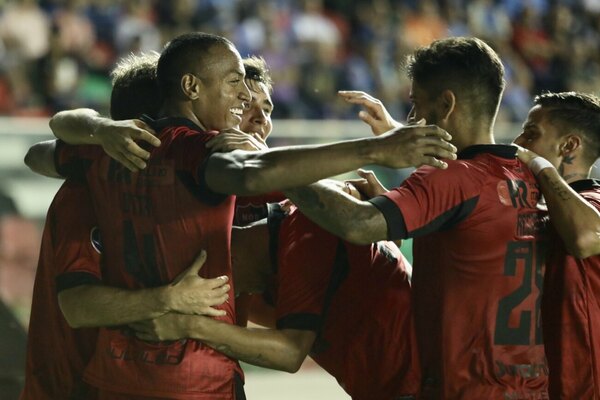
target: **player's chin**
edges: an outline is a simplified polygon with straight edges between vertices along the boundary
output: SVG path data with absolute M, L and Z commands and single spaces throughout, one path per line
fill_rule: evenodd
M 242 121 L 242 117 L 239 115 L 233 112 L 230 112 L 227 118 L 227 120 L 229 127 L 239 126 L 240 125 Z

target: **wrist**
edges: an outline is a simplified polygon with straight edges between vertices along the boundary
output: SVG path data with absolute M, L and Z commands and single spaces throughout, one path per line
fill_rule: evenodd
M 156 291 L 153 295 L 157 302 L 156 306 L 158 311 L 163 314 L 169 312 L 177 312 L 174 302 L 174 297 L 172 293 L 172 286 L 168 285 L 164 285 L 155 289 Z
M 549 161 L 544 158 L 540 156 L 536 156 L 538 157 L 535 157 L 527 163 L 528 166 L 536 177 L 544 170 L 550 168 L 555 169 L 553 165 Z
M 90 128 L 87 140 L 89 144 L 96 145 L 102 145 L 102 137 L 103 139 L 105 129 L 110 128 L 110 124 L 106 118 L 97 116 L 90 120 Z
M 380 158 L 383 153 L 379 151 L 382 145 L 386 145 L 381 139 L 382 135 L 385 135 L 386 131 L 385 133 L 369 138 L 363 139 L 358 145 L 359 156 L 363 159 L 363 165 L 372 164 L 376 164 L 380 162 Z

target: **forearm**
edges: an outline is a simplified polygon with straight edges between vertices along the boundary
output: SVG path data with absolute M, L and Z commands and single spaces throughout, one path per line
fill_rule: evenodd
M 375 162 L 375 151 L 377 144 L 372 138 L 350 141 L 318 146 L 303 146 L 285 147 L 258 152 L 250 152 L 236 151 L 229 153 L 219 153 L 211 156 L 207 166 L 206 179 L 209 186 L 212 190 L 221 193 L 244 195 L 249 195 L 287 189 L 312 183 L 320 179 L 337 175 Z
M 122 325 L 137 321 L 156 318 L 169 311 L 168 302 L 166 298 L 165 287 L 146 289 L 130 290 L 98 285 L 84 285 L 64 290 L 58 296 L 60 307 L 69 325 L 75 328 L 86 327 L 96 327 Z
M 379 210 L 369 202 L 361 201 L 345 193 L 334 186 L 328 185 L 320 182 L 311 185 L 292 189 L 284 191 L 287 197 L 308 217 L 323 228 L 343 239 L 356 244 L 366 244 L 387 239 L 387 222 Z
M 314 340 L 314 333 L 309 331 L 304 332 L 285 330 L 245 328 L 202 317 L 199 318 L 200 323 L 190 325 L 189 337 L 200 340 L 215 349 L 232 358 L 262 367 L 296 373 L 305 358 Z M 196 317 L 190 315 L 189 319 L 193 321 Z
M 548 207 L 550 218 L 558 233 L 561 237 L 568 251 L 577 258 L 586 258 L 600 253 L 600 213 L 571 188 L 560 176 L 555 168 L 545 168 L 538 174 L 538 181 Z
M 100 143 L 94 134 L 105 118 L 101 117 L 97 112 L 91 109 L 82 109 L 62 111 L 54 115 L 50 120 L 49 125 L 54 135 L 58 138 L 63 140 L 68 143 L 73 145 L 88 144 L 96 145 Z

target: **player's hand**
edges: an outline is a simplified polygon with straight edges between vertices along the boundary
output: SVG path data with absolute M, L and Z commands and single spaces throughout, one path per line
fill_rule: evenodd
M 436 125 L 423 125 L 424 121 L 417 125 L 403 126 L 395 131 L 384 134 L 377 138 L 377 147 L 375 158 L 377 164 L 393 168 L 418 167 L 424 165 L 428 165 L 442 169 L 446 169 L 448 164 L 441 159 L 456 159 L 456 147 L 449 142 L 452 138 L 450 134 Z
M 363 197 L 359 190 L 349 181 L 351 180 L 348 180 L 344 182 L 342 188 L 341 186 L 341 190 L 353 197 L 359 200 L 363 200 Z
M 360 91 L 338 91 L 338 95 L 340 96 L 349 103 L 361 105 L 364 109 L 359 112 L 358 117 L 364 122 L 370 126 L 374 135 L 377 136 L 389 131 L 389 130 L 403 126 L 401 123 L 393 119 L 385 107 L 379 99 L 373 97 L 367 93 Z
M 358 192 L 362 195 L 359 199 L 370 199 L 385 193 L 388 191 L 381 183 L 376 176 L 373 171 L 369 170 L 359 169 L 356 173 L 362 178 L 358 179 L 346 180 L 346 184 L 350 184 Z
M 216 136 L 207 142 L 207 148 L 214 152 L 229 152 L 235 150 L 257 151 L 269 149 L 266 143 L 258 133 L 246 133 L 234 128 L 232 128 L 221 132 Z
M 146 168 L 146 162 L 150 157 L 150 153 L 139 146 L 135 141 L 144 141 L 155 147 L 159 147 L 162 142 L 156 137 L 153 129 L 141 120 L 134 119 L 119 121 L 106 120 L 95 130 L 94 134 L 107 154 L 133 172 Z
M 538 154 L 521 146 L 517 145 L 513 143 L 512 145 L 517 147 L 517 151 L 516 154 L 517 158 L 523 162 L 527 165 L 529 165 L 530 161 L 539 156 Z
M 192 318 L 194 323 L 205 317 L 197 316 L 191 316 L 175 313 L 168 313 L 151 320 L 140 321 L 130 324 L 129 327 L 134 330 L 137 337 L 142 340 L 154 342 L 161 341 L 177 340 L 186 338 L 190 336 L 188 332 L 190 329 Z
M 202 251 L 191 266 L 177 277 L 167 288 L 167 306 L 169 310 L 185 314 L 207 315 L 214 316 L 222 316 L 226 315 L 226 311 L 213 308 L 222 304 L 228 300 L 230 287 L 227 275 L 212 279 L 207 279 L 201 278 L 198 274 L 205 262 L 207 257 L 206 251 Z

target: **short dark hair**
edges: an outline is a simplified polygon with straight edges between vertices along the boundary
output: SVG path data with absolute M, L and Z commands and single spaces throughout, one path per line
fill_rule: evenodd
M 547 110 L 550 121 L 566 133 L 575 130 L 583 136 L 586 145 L 584 148 L 584 154 L 591 163 L 600 157 L 600 98 L 595 95 L 577 92 L 566 92 L 556 93 L 548 92 L 535 97 L 534 103 L 542 107 Z
M 273 83 L 266 62 L 263 57 L 259 56 L 250 56 L 242 60 L 245 70 L 245 79 L 248 80 L 259 82 L 265 85 L 269 93 L 272 93 L 273 89 Z
M 232 42 L 222 36 L 201 32 L 194 32 L 181 35 L 169 42 L 165 47 L 158 62 L 157 73 L 158 85 L 164 98 L 180 93 L 180 86 L 181 78 L 187 73 L 199 73 L 198 69 L 202 64 L 206 55 L 213 47 L 218 45 L 233 46 Z
M 157 117 L 162 102 L 159 93 L 156 76 L 156 70 L 159 57 L 159 53 L 155 52 L 150 53 L 132 54 L 120 60 L 111 73 L 112 81 L 112 89 L 110 103 L 110 113 L 113 120 L 120 120 L 138 118 L 143 114 L 147 114 L 153 117 Z
M 431 95 L 437 95 L 448 89 L 453 91 L 458 99 L 470 102 L 477 106 L 478 114 L 493 121 L 497 113 L 501 96 L 505 86 L 504 75 L 504 68 L 498 56 L 492 48 L 483 41 L 476 38 L 457 37 L 437 40 L 428 46 L 419 48 L 408 58 L 406 66 L 409 77 Z

